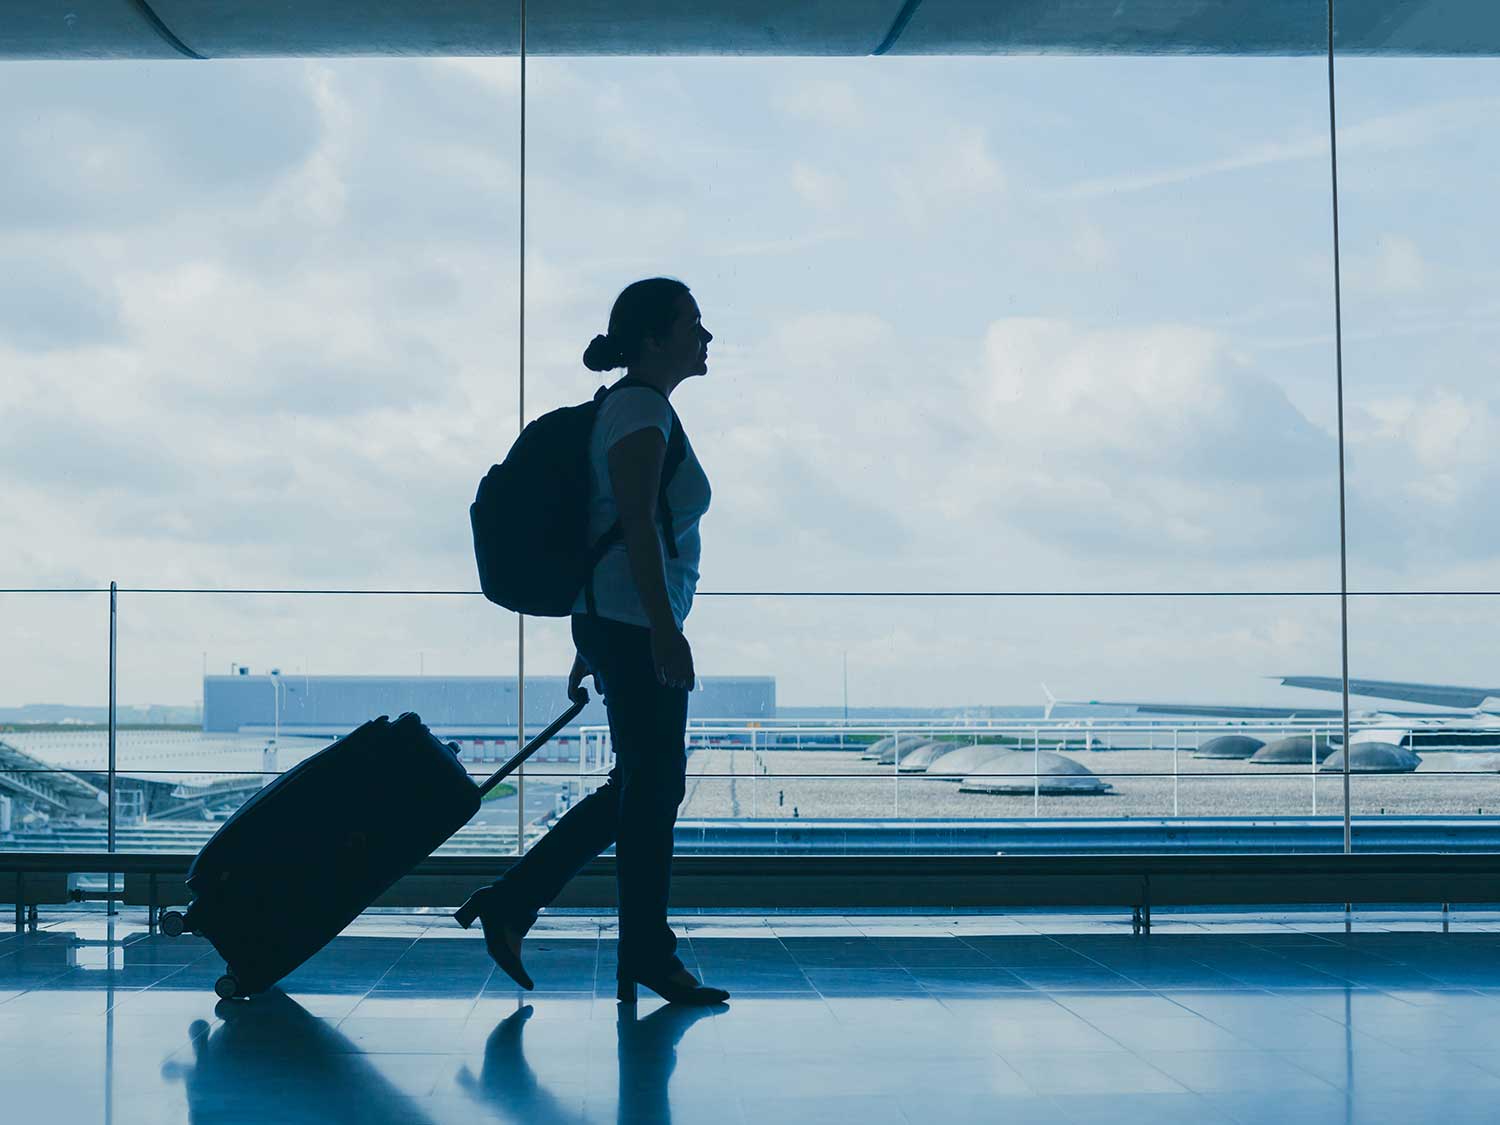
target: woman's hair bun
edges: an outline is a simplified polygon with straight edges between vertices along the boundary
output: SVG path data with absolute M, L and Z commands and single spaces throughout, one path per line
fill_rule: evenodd
M 588 346 L 583 357 L 584 366 L 593 371 L 602 372 L 624 365 L 620 347 L 609 336 L 601 334 L 595 336 Z
M 589 370 L 601 372 L 616 368 L 627 368 L 640 361 L 648 339 L 660 340 L 671 335 L 677 317 L 680 296 L 689 292 L 683 282 L 670 278 L 649 278 L 629 284 L 616 299 L 609 316 L 607 334 L 596 335 L 585 351 L 582 361 Z

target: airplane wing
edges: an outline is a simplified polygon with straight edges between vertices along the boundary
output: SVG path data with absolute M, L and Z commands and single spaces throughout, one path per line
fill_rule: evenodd
M 1350 679 L 1349 684 L 1351 694 L 1471 710 L 1480 707 L 1488 698 L 1500 698 L 1500 688 L 1469 687 L 1456 685 L 1358 679 Z M 1317 676 L 1282 676 L 1277 678 L 1282 685 L 1331 692 L 1342 692 L 1342 681 L 1339 677 Z
M 1160 702 L 1091 700 L 1056 700 L 1057 703 L 1070 706 L 1091 706 L 1133 708 L 1137 713 L 1201 717 L 1261 719 L 1294 718 L 1329 718 L 1342 716 L 1342 709 L 1291 707 L 1271 707 Z
M 1342 713 L 1341 709 L 1290 706 L 1275 707 L 1127 700 L 1057 700 L 1048 690 L 1049 709 L 1057 704 L 1130 708 L 1141 714 L 1250 719 L 1307 718 L 1311 719 L 1338 718 Z M 1363 679 L 1350 679 L 1350 695 L 1403 701 L 1472 712 L 1489 699 L 1500 699 L 1500 688 Z M 1342 693 L 1342 679 L 1336 676 L 1275 676 L 1282 685 L 1336 693 Z M 1380 714 L 1393 717 L 1430 718 L 1441 717 L 1438 712 L 1399 712 L 1382 709 Z

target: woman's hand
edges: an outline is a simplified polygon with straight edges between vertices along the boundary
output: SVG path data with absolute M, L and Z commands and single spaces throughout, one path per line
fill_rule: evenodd
M 567 694 L 570 701 L 577 702 L 583 693 L 582 682 L 584 678 L 593 674 L 584 661 L 581 654 L 575 654 L 575 660 L 568 678 Z M 599 682 L 597 676 L 594 676 L 594 686 L 596 694 L 599 693 Z
M 668 627 L 654 627 L 651 631 L 651 646 L 654 672 L 659 683 L 668 687 L 692 689 L 695 682 L 695 675 L 692 652 L 688 641 L 684 634 L 674 626 Z

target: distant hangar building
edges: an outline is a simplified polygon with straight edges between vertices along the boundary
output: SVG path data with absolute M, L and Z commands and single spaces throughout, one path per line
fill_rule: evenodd
M 518 684 L 515 676 L 363 676 L 251 674 L 247 671 L 236 675 L 208 675 L 203 680 L 203 728 L 205 732 L 271 732 L 279 727 L 280 734 L 336 738 L 375 716 L 415 711 L 440 738 L 458 741 L 482 760 L 507 740 L 514 740 L 518 718 Z M 762 720 L 776 717 L 776 679 L 768 676 L 703 676 L 689 698 L 689 717 L 700 719 Z M 536 676 L 524 681 L 527 731 L 539 730 L 567 707 L 565 676 Z M 560 757 L 563 745 L 576 742 L 579 726 L 603 726 L 607 723 L 604 707 L 592 689 L 592 680 L 584 680 L 592 700 L 582 713 L 560 736 L 552 754 L 542 752 L 540 758 Z

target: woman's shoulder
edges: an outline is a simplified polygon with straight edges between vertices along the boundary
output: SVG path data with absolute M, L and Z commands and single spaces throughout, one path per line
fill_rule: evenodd
M 635 430 L 653 426 L 661 430 L 665 436 L 669 434 L 675 415 L 665 396 L 651 387 L 627 386 L 613 391 L 604 398 L 599 410 L 599 422 L 606 434 L 618 437 Z
M 605 399 L 601 407 L 601 413 L 607 410 L 613 414 L 628 414 L 670 420 L 676 415 L 666 396 L 652 387 L 632 385 L 613 390 Z

